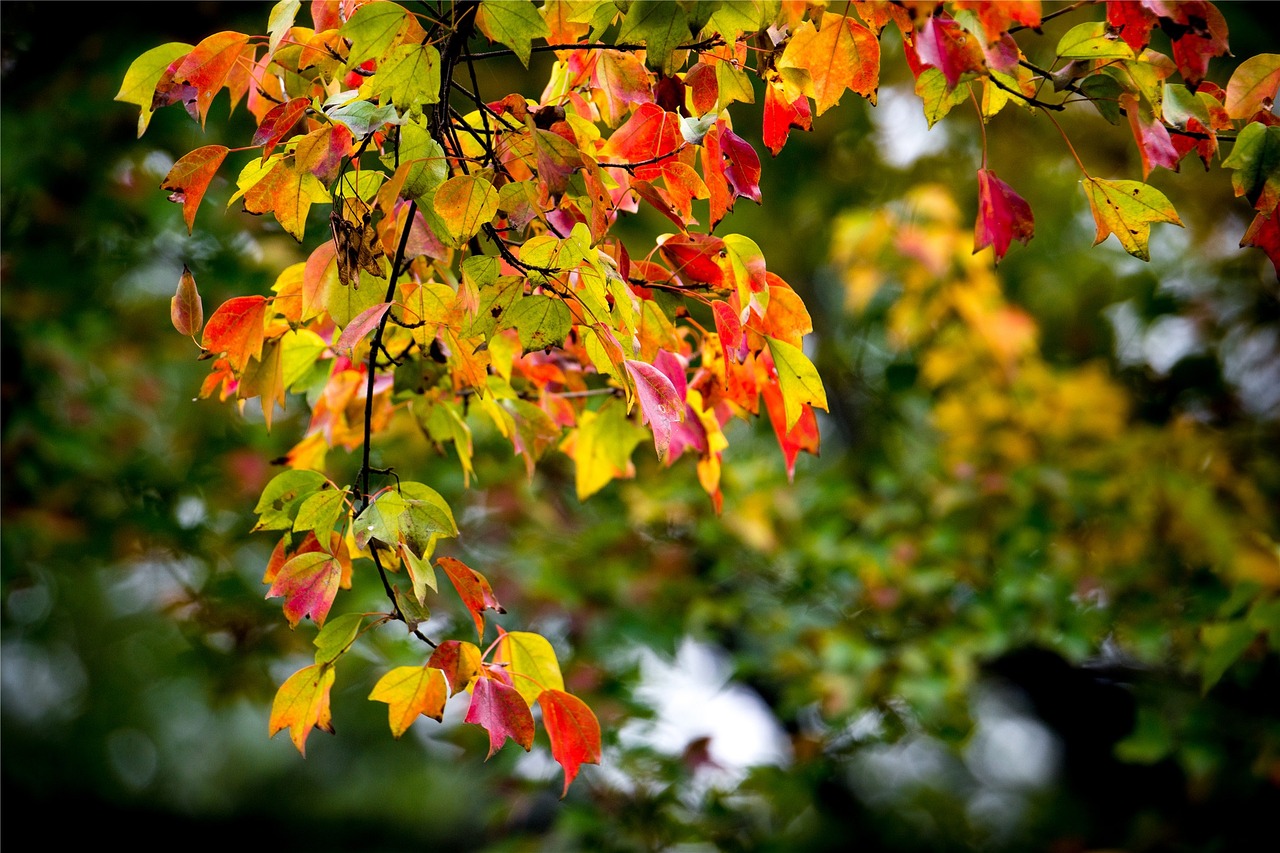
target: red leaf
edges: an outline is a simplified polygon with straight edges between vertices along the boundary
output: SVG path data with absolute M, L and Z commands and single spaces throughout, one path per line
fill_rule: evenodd
M 783 86 L 766 85 L 763 118 L 763 142 L 773 156 L 777 156 L 785 145 L 790 129 L 794 128 L 807 131 L 811 129 L 812 117 L 807 98 L 801 95 L 791 103 L 786 102 Z
M 725 163 L 720 141 L 720 128 L 714 125 L 703 138 L 701 146 L 701 159 L 705 182 L 709 191 L 710 225 L 713 229 L 733 207 L 734 197 L 725 174 Z
M 193 276 L 185 263 L 175 295 L 171 299 L 171 320 L 176 330 L 183 335 L 194 336 L 200 329 L 203 323 L 203 314 L 202 301 Z
M 819 454 L 820 436 L 815 413 L 812 406 L 808 404 L 802 406 L 800 417 L 790 430 L 786 430 L 785 417 L 785 405 L 781 390 L 776 383 L 767 383 L 760 388 L 770 420 L 784 457 L 789 480 L 793 480 L 796 460 L 800 451 L 805 451 L 815 456 Z
M 651 364 L 629 359 L 624 363 L 635 384 L 640 402 L 644 422 L 650 425 L 653 433 L 657 454 L 660 461 L 666 461 L 671 438 L 672 424 L 683 420 L 685 404 L 677 395 L 671 380 Z
M 482 726 L 489 733 L 490 745 L 489 758 L 510 738 L 527 751 L 531 749 L 534 736 L 534 722 L 530 708 L 514 688 L 493 678 L 483 677 L 476 681 L 472 689 L 472 700 L 464 721 Z
M 723 290 L 730 285 L 724 266 L 727 262 L 727 250 L 722 239 L 707 234 L 690 233 L 671 236 L 660 245 L 659 253 L 686 286 L 707 286 Z
M 1251 246 L 1262 249 L 1271 260 L 1276 271 L 1278 280 L 1280 280 L 1280 225 L 1277 221 L 1276 210 L 1268 212 L 1261 212 L 1257 214 L 1240 242 L 1241 247 Z
M 264 146 L 262 157 L 264 162 L 273 149 L 297 123 L 305 113 L 310 104 L 310 99 L 300 97 L 276 106 L 267 113 L 253 137 L 252 146 Z
M 711 306 L 717 331 L 726 354 L 733 353 L 739 349 L 743 342 L 742 326 L 737 313 L 728 303 L 716 300 L 712 302 Z
M 992 171 L 981 168 L 978 172 L 979 198 L 979 214 L 975 224 L 975 253 L 990 245 L 994 245 L 994 257 L 997 264 L 1005 255 L 1012 240 L 1016 239 L 1026 245 L 1034 234 L 1034 219 L 1030 206 Z
M 161 185 L 161 189 L 173 192 L 169 200 L 183 205 L 183 218 L 191 234 L 197 209 L 210 183 L 229 151 L 224 145 L 210 145 L 198 148 L 185 155 L 174 164 Z
M 1117 30 L 1124 41 L 1135 53 L 1139 53 L 1149 43 L 1151 30 L 1157 22 L 1157 17 L 1145 4 L 1128 0 L 1109 0 L 1106 4 L 1106 20 L 1111 27 Z
M 500 613 L 505 613 L 505 609 L 497 601 L 486 578 L 481 574 L 455 558 L 449 557 L 439 557 L 436 564 L 445 572 L 465 605 L 472 614 L 479 636 L 483 638 L 484 624 L 482 612 L 488 608 Z
M 1205 78 L 1210 58 L 1228 54 L 1227 25 L 1220 11 L 1210 2 L 1194 4 L 1178 4 L 1178 10 L 1182 13 L 1175 16 L 1175 23 L 1186 25 L 1186 29 L 1172 39 L 1172 52 L 1174 61 L 1187 84 L 1194 87 Z M 1196 6 L 1194 14 L 1184 8 L 1190 5 Z
M 718 102 L 719 93 L 717 77 L 713 66 L 704 62 L 699 62 L 685 76 L 684 81 L 693 109 L 693 116 L 701 116 L 714 110 Z
M 214 354 L 225 354 L 230 366 L 238 372 L 243 371 L 250 357 L 261 358 L 264 335 L 264 321 L 267 301 L 265 297 L 255 295 L 231 298 L 216 310 L 205 327 L 202 339 L 202 348 Z
M 934 15 L 927 19 L 916 35 L 915 46 L 919 59 L 928 65 L 938 69 L 945 75 L 949 89 L 954 88 L 964 73 L 971 71 L 978 71 L 985 68 L 981 42 L 945 15 Z
M 605 162 L 646 163 L 634 169 L 635 177 L 644 180 L 654 180 L 662 174 L 660 159 L 673 154 L 684 144 L 678 115 L 666 111 L 652 102 L 641 104 L 622 126 L 611 135 L 601 151 L 600 160 Z
M 762 199 L 759 184 L 761 169 L 759 157 L 750 144 L 727 128 L 722 129 L 721 140 L 723 149 L 729 163 L 724 173 L 734 190 L 736 196 L 745 196 L 760 204 Z
M 430 656 L 427 665 L 442 670 L 450 686 L 450 695 L 455 695 L 465 689 L 472 679 L 481 672 L 481 654 L 476 645 L 466 642 L 450 640 L 440 643 Z
M 565 776 L 564 796 L 575 778 L 582 764 L 599 764 L 601 759 L 601 733 L 599 723 L 594 713 L 582 700 L 564 691 L 548 689 L 540 694 L 538 702 L 542 709 L 542 719 L 550 740 L 552 756 L 564 768 Z
M 175 83 L 185 82 L 195 87 L 197 94 L 196 101 L 200 120 L 203 127 L 208 110 L 215 95 L 227 82 L 228 76 L 241 57 L 243 49 L 248 43 L 249 37 L 241 33 L 228 31 L 218 33 L 205 38 L 188 54 L 175 71 L 173 79 Z

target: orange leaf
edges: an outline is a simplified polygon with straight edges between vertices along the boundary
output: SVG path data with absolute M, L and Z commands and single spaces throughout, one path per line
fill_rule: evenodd
M 174 82 L 187 82 L 197 90 L 197 104 L 202 127 L 215 94 L 227 83 L 228 76 L 241 56 L 244 48 L 248 44 L 249 36 L 240 33 L 227 31 L 211 35 L 199 43 L 186 57 L 174 72 Z
M 811 21 L 801 22 L 777 63 L 784 79 L 794 79 L 800 90 L 814 99 L 818 116 L 837 103 L 847 88 L 868 98 L 874 104 L 878 84 L 880 60 L 879 41 L 872 32 L 849 18 L 824 12 L 821 31 L 816 31 Z
M 175 295 L 171 299 L 171 320 L 176 330 L 183 335 L 194 336 L 200 329 L 203 323 L 203 314 L 202 301 L 193 276 L 185 263 Z
M 195 149 L 178 160 L 171 169 L 161 185 L 161 189 L 171 191 L 170 201 L 183 204 L 183 218 L 191 234 L 197 209 L 210 183 L 229 151 L 224 145 L 210 145 Z
M 291 628 L 295 627 L 302 618 L 309 614 L 317 626 L 322 626 L 338 590 L 343 571 L 339 558 L 322 550 L 298 554 L 286 562 L 280 569 L 266 597 L 286 597 L 283 609 Z
M 286 728 L 289 729 L 291 739 L 301 754 L 305 757 L 305 742 L 312 728 L 319 728 L 332 734 L 334 730 L 331 722 L 330 693 L 336 674 L 334 668 L 327 664 L 314 664 L 298 671 L 282 684 L 274 699 L 269 720 L 269 737 Z
M 201 347 L 214 354 L 225 354 L 232 368 L 238 372 L 243 371 L 250 357 L 261 358 L 264 335 L 264 320 L 267 301 L 265 297 L 255 295 L 232 298 L 218 308 L 210 318 L 204 330 Z
M 462 641 L 449 640 L 439 644 L 430 657 L 427 665 L 442 671 L 450 685 L 451 695 L 455 695 L 465 689 L 480 671 L 482 658 L 479 648 L 473 644 Z
M 550 740 L 553 758 L 564 768 L 565 776 L 564 796 L 575 778 L 582 764 L 599 764 L 601 757 L 601 730 L 596 716 L 582 700 L 564 691 L 549 689 L 542 692 L 538 700 L 542 710 L 542 718 Z
M 444 571 L 459 594 L 464 604 L 472 614 L 480 637 L 483 637 L 484 623 L 482 612 L 487 609 L 492 609 L 499 613 L 505 613 L 505 609 L 498 603 L 487 580 L 483 575 L 453 557 L 439 557 L 436 564 Z
M 263 161 L 268 157 L 273 149 L 297 123 L 305 113 L 310 104 L 310 99 L 302 97 L 292 99 L 271 109 L 263 119 L 252 140 L 252 144 L 264 146 L 262 157 Z

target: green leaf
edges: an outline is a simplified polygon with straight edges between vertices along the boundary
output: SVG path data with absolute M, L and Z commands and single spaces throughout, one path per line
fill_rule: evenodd
M 344 490 L 332 489 L 325 489 L 306 498 L 300 504 L 293 527 L 294 532 L 314 531 L 321 542 L 327 541 L 327 534 L 331 533 L 336 523 L 346 510 L 345 502 L 347 494 Z
M 1249 647 L 1257 636 L 1258 631 L 1245 620 L 1235 622 L 1206 624 L 1201 629 L 1201 639 L 1208 652 L 1202 664 L 1202 692 L 1208 692 Z
M 1133 51 L 1124 40 L 1109 31 L 1108 24 L 1104 21 L 1081 23 L 1071 28 L 1060 40 L 1057 46 L 1057 55 L 1063 59 L 1134 59 Z
M 530 295 L 518 300 L 504 315 L 501 327 L 516 329 L 525 352 L 560 346 L 572 327 L 572 314 L 560 298 L 542 295 Z
M 393 550 L 403 543 L 417 556 L 421 558 L 430 553 L 437 539 L 443 536 L 452 537 L 458 534 L 450 507 L 438 493 L 423 484 L 405 481 L 399 488 L 385 491 L 363 512 L 357 521 L 356 543 L 364 549 L 374 540 Z
M 357 636 L 364 617 L 362 613 L 344 614 L 326 622 L 313 641 L 317 649 L 315 656 L 316 664 L 331 663 L 345 653 Z
M 1090 203 L 1097 230 L 1094 246 L 1100 243 L 1113 232 L 1128 253 L 1145 261 L 1149 259 L 1149 236 L 1151 223 L 1164 222 L 1183 226 L 1171 203 L 1159 190 L 1140 182 L 1124 180 L 1116 181 L 1088 178 L 1082 182 Z
M 968 88 L 964 86 L 948 87 L 946 75 L 936 68 L 929 67 L 923 69 L 916 81 L 915 90 L 924 102 L 924 113 L 930 128 L 944 117 L 956 106 L 969 98 Z
M 1240 131 L 1230 154 L 1223 162 L 1224 167 L 1233 170 L 1232 183 L 1237 196 L 1244 196 L 1256 209 L 1264 211 L 1273 209 L 1280 200 L 1280 126 L 1265 126 L 1259 122 L 1251 122 Z
M 363 139 L 386 124 L 397 125 L 403 121 L 392 104 L 379 107 L 369 100 L 353 100 L 332 108 L 326 107 L 326 113 L 331 119 L 348 127 L 356 138 Z
M 152 105 L 156 87 L 170 65 L 193 50 L 193 46 L 185 43 L 173 42 L 148 50 L 132 62 L 114 100 L 139 106 L 141 110 L 139 117 L 137 134 L 139 138 L 143 135 L 153 114 Z
M 347 69 L 354 69 L 367 60 L 379 58 L 399 36 L 409 14 L 407 10 L 393 2 L 376 2 L 360 6 L 341 28 L 341 35 L 352 42 L 347 61 Z
M 399 151 L 389 148 L 380 159 L 388 169 L 394 170 L 397 164 L 412 164 L 401 193 L 407 198 L 416 199 L 438 188 L 448 178 L 448 169 L 444 151 L 438 142 L 431 138 L 428 131 L 419 121 L 409 120 L 401 125 L 398 137 Z
M 440 57 L 436 48 L 428 44 L 410 44 L 395 47 L 380 61 L 377 72 L 369 82 L 371 94 L 377 95 L 379 103 L 392 102 L 402 114 L 420 115 L 424 105 L 436 103 L 439 99 L 441 78 Z
M 1093 106 L 1105 120 L 1114 125 L 1119 124 L 1121 120 L 1121 116 L 1118 100 L 1123 90 L 1121 84 L 1113 77 L 1106 73 L 1091 74 L 1080 82 L 1081 91 L 1090 98 Z
M 649 67 L 667 74 L 673 74 L 682 63 L 673 55 L 677 48 L 689 38 L 689 31 L 687 14 L 682 4 L 665 0 L 634 0 L 629 5 L 617 39 L 623 43 L 642 41 L 646 44 L 646 62 Z
M 531 52 L 531 43 L 534 38 L 544 38 L 551 34 L 543 18 L 530 0 L 481 0 L 475 21 L 482 33 L 492 41 L 504 44 L 511 48 L 524 66 L 528 68 Z
M 316 471 L 304 469 L 289 469 L 275 476 L 266 486 L 255 509 L 260 519 L 254 530 L 290 530 L 302 504 L 307 498 L 324 488 L 328 482 L 324 475 Z
M 783 399 L 787 431 L 791 429 L 801 417 L 804 405 L 808 404 L 826 410 L 828 406 L 825 390 L 817 370 L 800 348 L 776 338 L 765 337 L 778 375 L 778 383 Z

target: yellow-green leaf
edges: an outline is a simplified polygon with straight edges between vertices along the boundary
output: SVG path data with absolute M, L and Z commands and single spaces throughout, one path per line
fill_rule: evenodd
M 825 390 L 817 370 L 800 348 L 776 338 L 765 337 L 777 372 L 779 388 L 782 392 L 787 431 L 800 419 L 805 403 L 827 411 L 828 405 Z
M 1082 182 L 1089 200 L 1097 230 L 1094 246 L 1102 242 L 1110 234 L 1114 234 L 1128 253 L 1145 261 L 1149 259 L 1149 232 L 1152 223 L 1163 222 L 1183 226 L 1172 204 L 1159 190 L 1140 182 L 1124 180 L 1117 181 L 1089 178 Z
M 331 721 L 330 694 L 336 675 L 335 669 L 329 664 L 315 664 L 299 670 L 282 684 L 274 698 L 269 721 L 269 737 L 286 728 L 289 728 L 290 737 L 298 751 L 305 757 L 305 742 L 312 728 L 320 728 L 330 733 L 334 732 Z
M 508 45 L 527 69 L 531 53 L 531 43 L 534 38 L 544 38 L 551 34 L 546 22 L 530 0 L 482 0 L 476 15 L 476 25 L 490 40 Z
M 139 106 L 141 110 L 138 121 L 138 138 L 143 135 L 153 114 L 152 105 L 155 89 L 168 67 L 175 61 L 193 50 L 193 45 L 175 42 L 162 45 L 147 51 L 132 62 L 114 100 Z
M 494 662 L 506 664 L 507 672 L 511 675 L 513 686 L 531 707 L 544 689 L 564 690 L 562 673 L 554 650 L 547 638 L 535 633 L 518 631 L 502 633 L 494 652 Z
M 436 192 L 433 201 L 434 210 L 446 230 L 445 234 L 439 235 L 443 241 L 455 247 L 461 247 L 486 224 L 492 220 L 498 209 L 498 192 L 490 182 L 480 177 L 463 175 L 445 181 Z

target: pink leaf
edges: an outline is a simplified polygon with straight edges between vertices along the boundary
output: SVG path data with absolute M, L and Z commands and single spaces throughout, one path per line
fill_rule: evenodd
M 392 303 L 381 303 L 365 310 L 355 317 L 345 328 L 334 346 L 335 352 L 351 357 L 355 346 L 371 331 L 376 328 L 390 307 Z
M 659 370 L 650 364 L 628 359 L 625 364 L 636 385 L 644 422 L 650 425 L 654 436 L 655 446 L 659 459 L 665 463 L 670 444 L 672 424 L 683 420 L 685 407 L 670 380 Z
M 472 687 L 472 700 L 464 721 L 482 726 L 489 733 L 490 749 L 487 757 L 491 757 L 509 738 L 515 741 L 528 752 L 531 748 L 534 736 L 534 722 L 530 708 L 515 689 L 492 678 L 480 677 Z

